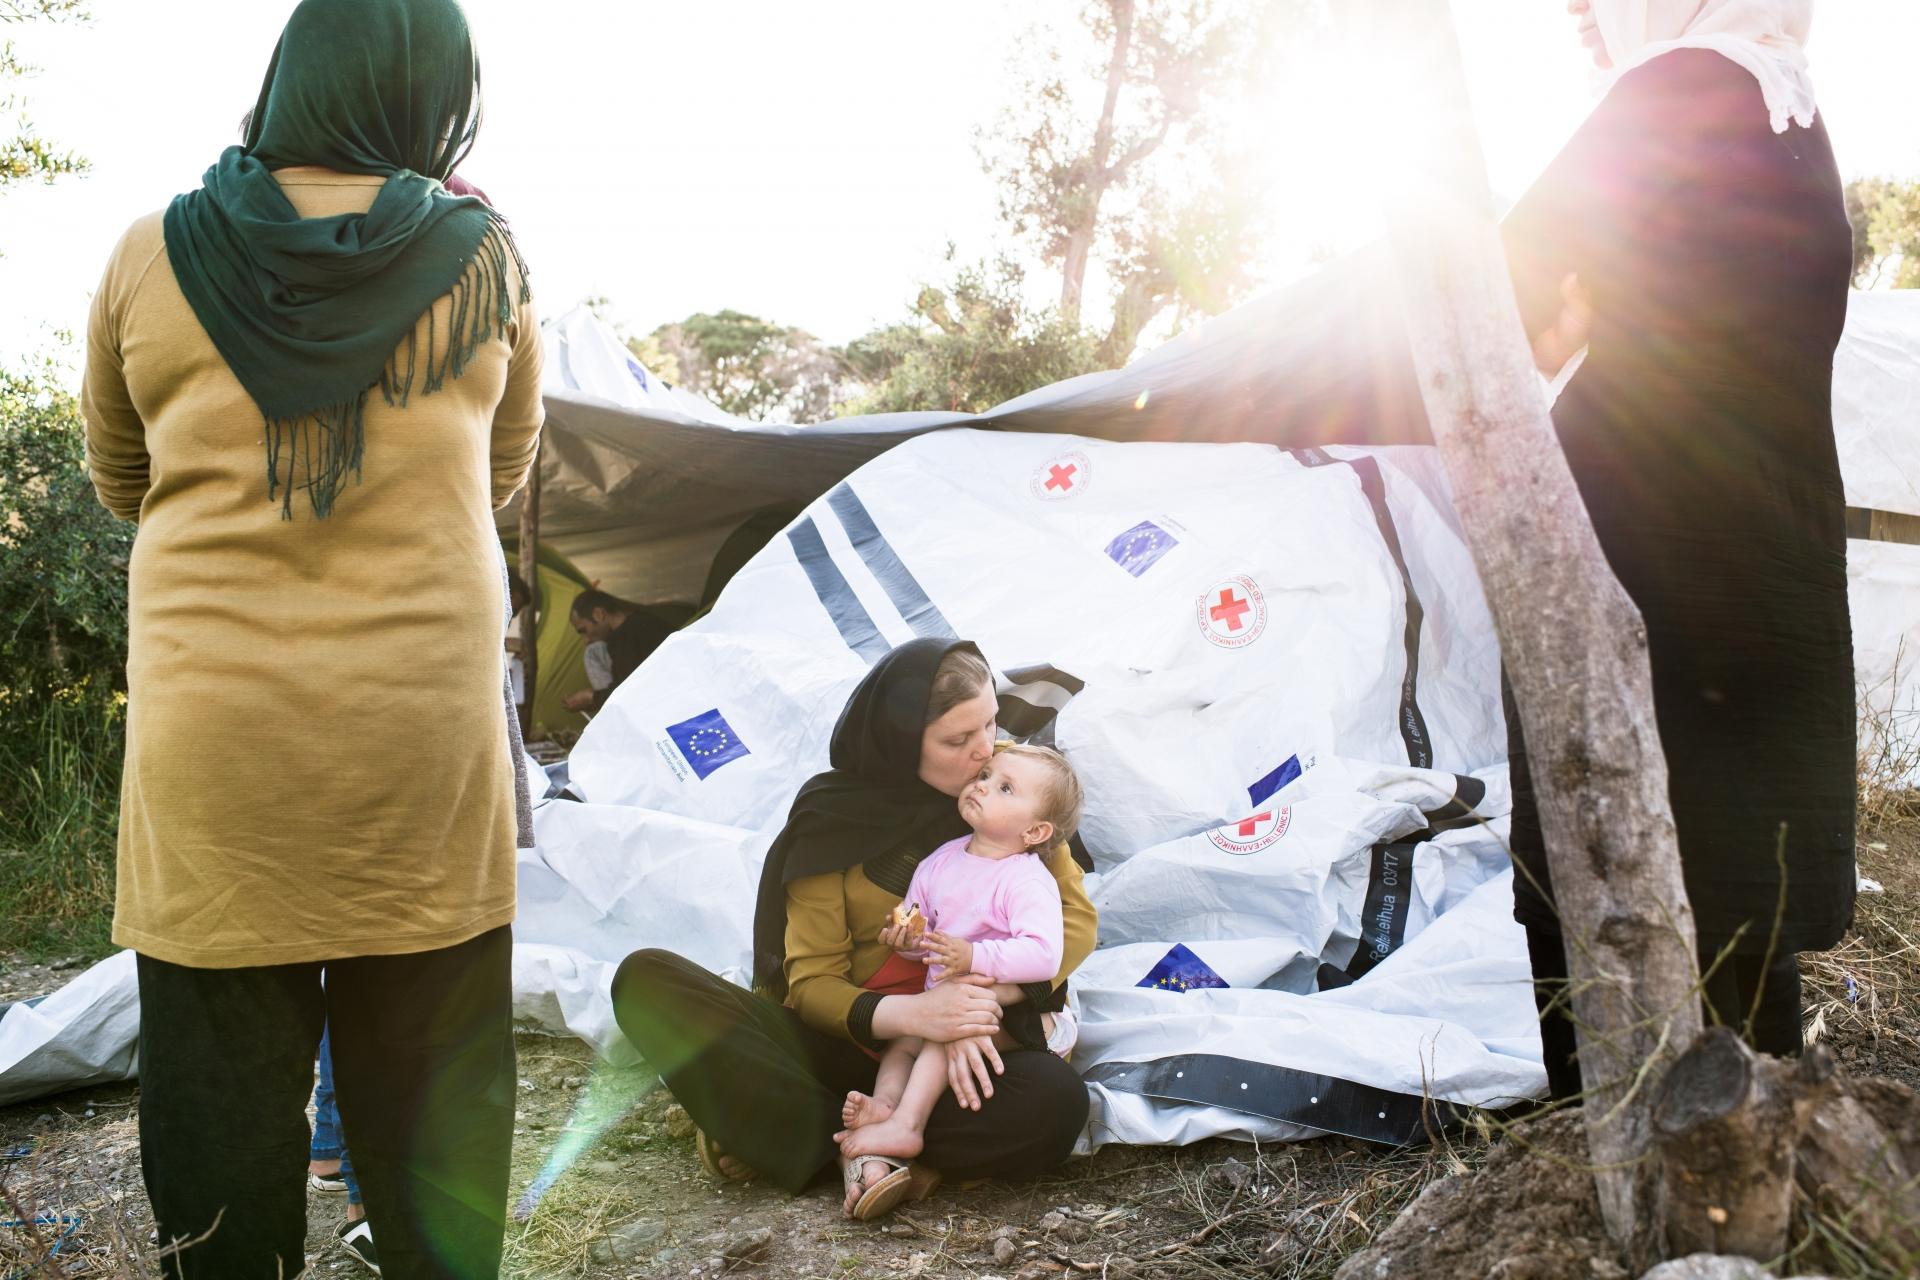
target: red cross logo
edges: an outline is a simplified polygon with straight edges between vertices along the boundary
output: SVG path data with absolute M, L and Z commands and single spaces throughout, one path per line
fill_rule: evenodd
M 1239 649 L 1254 643 L 1265 632 L 1269 619 L 1269 609 L 1259 584 L 1247 575 L 1237 575 L 1216 582 L 1195 598 L 1195 617 L 1202 635 L 1208 642 L 1222 648 Z
M 1035 467 L 1029 474 L 1028 484 L 1031 494 L 1037 499 L 1050 502 L 1075 499 L 1082 496 L 1090 489 L 1093 479 L 1092 460 L 1083 452 L 1073 451 L 1056 455 Z
M 1245 856 L 1269 848 L 1288 833 L 1291 823 L 1290 806 L 1270 807 L 1238 822 L 1231 821 L 1208 833 L 1208 839 L 1214 846 L 1227 853 L 1237 856 Z
M 1229 631 L 1237 632 L 1243 629 L 1242 616 L 1249 611 L 1252 607 L 1247 601 L 1237 596 L 1230 587 L 1223 587 L 1220 592 L 1218 602 L 1210 608 L 1209 615 L 1216 622 L 1225 622 Z

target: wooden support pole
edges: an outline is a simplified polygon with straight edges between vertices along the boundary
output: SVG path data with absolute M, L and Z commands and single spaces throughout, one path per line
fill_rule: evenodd
M 1554 890 L 1569 953 L 1570 993 L 1587 1096 L 1584 1111 L 1600 1204 L 1610 1237 L 1636 1274 L 1661 1257 L 1661 1163 L 1650 1157 L 1654 1084 L 1700 1031 L 1694 933 L 1667 796 L 1667 772 L 1656 729 L 1645 630 L 1638 611 L 1610 572 L 1551 424 L 1510 283 L 1446 0 L 1340 0 L 1356 70 L 1380 72 L 1370 90 L 1403 102 L 1377 155 L 1388 182 L 1387 218 L 1413 357 L 1430 423 L 1451 480 L 1453 496 L 1491 609 L 1528 744 Z
M 522 615 L 520 635 L 525 697 L 520 714 L 523 740 L 531 739 L 533 714 L 538 675 L 537 622 L 542 602 L 537 560 L 539 539 L 542 446 L 538 448 L 523 491 L 523 504 L 519 519 L 518 538 L 519 573 L 529 592 L 529 601 Z

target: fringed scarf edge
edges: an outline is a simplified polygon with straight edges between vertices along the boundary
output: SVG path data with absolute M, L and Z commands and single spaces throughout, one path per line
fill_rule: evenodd
M 305 491 L 316 520 L 329 518 L 347 476 L 360 480 L 365 445 L 364 428 L 367 399 L 377 387 L 388 406 L 407 407 L 418 379 L 420 395 L 432 394 L 466 371 L 480 347 L 506 328 L 516 307 L 531 298 L 526 266 L 503 219 L 489 209 L 489 227 L 449 291 L 450 314 L 444 330 L 437 323 L 438 299 L 409 330 L 389 357 L 379 379 L 351 398 L 292 417 L 265 416 L 268 497 L 280 499 L 282 520 L 292 520 L 295 490 Z M 510 266 L 519 283 L 517 298 L 508 275 Z M 426 327 L 424 362 L 420 351 L 422 323 Z M 283 457 L 286 461 L 285 478 L 280 477 Z

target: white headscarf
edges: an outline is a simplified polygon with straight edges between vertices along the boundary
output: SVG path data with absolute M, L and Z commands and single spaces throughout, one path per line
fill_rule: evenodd
M 1792 121 L 1809 127 L 1815 118 L 1816 104 L 1805 51 L 1812 18 L 1813 0 L 1591 0 L 1592 10 L 1612 63 L 1615 77 L 1663 53 L 1680 48 L 1713 49 L 1752 73 L 1761 85 L 1774 132 L 1784 132 Z

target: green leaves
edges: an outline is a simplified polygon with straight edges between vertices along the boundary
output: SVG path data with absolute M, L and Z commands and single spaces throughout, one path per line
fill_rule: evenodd
M 666 379 L 706 397 L 726 412 L 755 421 L 817 421 L 830 416 L 841 400 L 840 383 L 843 370 L 837 353 L 805 330 L 784 326 L 739 311 L 723 310 L 713 313 L 699 313 L 655 330 L 645 339 L 628 341 L 636 356 Z
M 1920 182 L 1863 177 L 1846 186 L 1847 208 L 1854 235 L 1854 286 L 1862 287 L 1920 288 Z
M 848 367 L 868 388 L 849 410 L 862 413 L 926 410 L 979 412 L 1045 384 L 1099 369 L 1096 337 L 1052 311 L 1029 308 L 1022 295 L 1022 271 L 1007 258 L 961 267 L 948 287 L 924 286 L 914 304 L 912 320 L 878 329 L 849 345 L 844 354 Z
M 111 698 L 124 687 L 127 634 L 127 568 L 135 527 L 113 519 L 97 502 L 86 470 L 83 426 L 75 399 L 62 385 L 51 361 L 21 370 L 0 370 L 0 734 L 21 723 L 37 723 L 48 703 Z
M 23 114 L 16 119 L 10 134 L 0 136 L 0 193 L 11 184 L 37 179 L 48 184 L 63 176 L 85 172 L 89 162 L 72 151 L 59 149 L 38 135 L 31 121 Z M 15 24 L 35 20 L 60 21 L 67 20 L 88 21 L 89 15 L 83 0 L 0 0 L 0 24 Z M 7 87 L 14 82 L 31 76 L 37 69 L 19 60 L 13 41 L 0 42 L 0 113 L 13 113 L 23 105 L 20 96 Z

